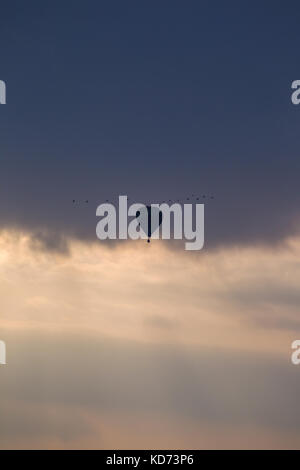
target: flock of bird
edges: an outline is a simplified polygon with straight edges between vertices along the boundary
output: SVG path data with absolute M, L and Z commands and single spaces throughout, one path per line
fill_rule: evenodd
M 205 195 L 195 197 L 195 196 L 193 193 L 192 196 L 185 199 L 185 201 L 190 201 L 193 199 L 197 201 L 199 201 L 202 199 L 208 199 L 213 200 L 215 196 L 211 195 Z M 178 203 L 182 203 L 183 201 L 179 199 L 175 200 L 177 201 L 172 201 L 170 198 L 169 200 L 165 200 L 161 202 L 164 203 L 173 203 L 177 202 Z M 89 201 L 88 199 L 83 201 L 73 199 L 73 204 L 77 203 L 78 202 L 83 202 L 87 204 L 89 203 Z M 105 202 L 108 203 L 110 202 L 107 198 Z M 127 199 L 130 200 L 130 198 Z
M 190 201 L 199 201 L 205 199 L 210 199 L 212 200 L 216 198 L 212 195 L 208 195 L 204 194 L 201 196 L 197 196 L 197 197 L 193 194 L 192 193 L 191 197 L 187 197 L 186 196 L 185 201 L 189 202 Z M 151 235 L 151 204 L 146 204 L 146 205 L 148 212 L 148 219 L 149 223 L 148 228 L 148 243 L 150 243 Z M 170 198 L 167 202 L 165 199 L 162 203 L 167 203 L 165 202 L 172 203 L 183 203 L 183 200 L 177 199 L 176 201 L 172 201 Z M 86 204 L 90 203 L 88 199 L 84 200 L 85 201 L 73 199 L 73 204 L 76 204 L 77 202 L 81 203 L 82 202 Z M 162 220 L 161 216 L 161 212 L 160 215 L 160 220 L 159 224 L 160 226 Z M 106 200 L 106 204 L 107 203 L 111 202 L 107 199 Z M 129 202 L 130 198 L 128 198 Z

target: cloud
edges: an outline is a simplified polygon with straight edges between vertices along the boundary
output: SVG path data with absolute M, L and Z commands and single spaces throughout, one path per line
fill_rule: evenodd
M 171 250 L 159 241 L 153 241 L 150 246 L 143 241 L 119 245 L 112 249 L 100 242 L 69 242 L 67 257 L 64 250 L 37 250 L 30 233 L 2 232 L 0 239 L 0 263 L 3 279 L 0 289 L 2 308 L 2 326 L 19 325 L 23 327 L 38 327 L 93 330 L 106 335 L 148 342 L 156 341 L 179 342 L 186 344 L 209 344 L 213 337 L 216 344 L 244 349 L 258 349 L 272 351 L 274 342 L 279 351 L 284 351 L 294 330 L 299 327 L 297 293 L 300 280 L 299 257 L 300 243 L 298 238 L 286 240 L 285 244 L 267 250 L 261 246 L 247 247 L 229 247 L 210 252 L 205 250 L 194 256 L 187 252 Z M 13 294 L 18 289 L 18 297 Z
M 41 230 L 30 233 L 30 244 L 32 249 L 37 250 L 58 252 L 58 253 L 67 255 L 69 253 L 68 240 L 60 233 L 56 232 L 52 232 L 49 230 Z
M 192 256 L 187 252 L 174 251 L 158 241 L 149 245 L 143 242 L 120 245 L 112 250 L 106 244 L 71 241 L 68 257 L 56 250 L 35 250 L 30 234 L 5 231 L 0 235 L 1 309 L 1 339 L 7 343 L 7 365 L 1 371 L 1 438 L 4 447 L 16 447 L 21 441 L 25 447 L 127 447 L 137 442 L 142 447 L 158 441 L 150 438 L 150 430 L 158 426 L 162 437 L 164 428 L 168 434 L 159 442 L 182 447 L 210 430 L 205 441 L 207 448 L 213 447 L 217 435 L 220 447 L 232 446 L 235 441 L 246 447 L 258 445 L 258 438 L 269 446 L 293 444 L 300 431 L 300 418 L 297 405 L 300 388 L 298 369 L 290 363 L 291 343 L 297 337 L 298 313 L 295 299 L 291 301 L 291 292 L 295 292 L 300 280 L 299 264 L 300 242 L 298 238 L 286 240 L 285 245 L 267 250 L 259 246 L 247 247 L 228 247 Z M 25 434 L 26 424 L 32 414 L 29 431 Z M 162 417 L 164 424 L 157 425 L 158 416 Z M 237 440 L 238 430 L 245 436 Z M 123 419 L 129 423 L 125 431 Z M 146 427 L 142 434 L 137 429 Z
M 1 421 L 1 442 L 11 446 L 22 438 L 24 444 L 29 440 L 31 446 L 50 445 L 54 440 L 59 447 L 84 447 L 86 443 L 99 448 L 106 444 L 113 448 L 126 447 L 126 441 L 136 442 L 148 449 L 153 441 L 147 432 L 158 415 L 165 423 L 169 434 L 160 441 L 161 447 L 167 439 L 172 449 L 175 441 L 180 449 L 188 442 L 186 434 L 192 431 L 191 443 L 202 429 L 209 429 L 206 446 L 211 447 L 215 445 L 214 435 L 218 437 L 220 447 L 225 446 L 231 433 L 233 446 L 238 428 L 246 435 L 257 429 L 263 441 L 259 444 L 254 434 L 244 446 L 249 448 L 268 442 L 272 444 L 272 435 L 282 435 L 281 444 L 288 441 L 290 446 L 296 445 L 292 438 L 300 434 L 300 417 L 298 403 L 300 383 L 296 368 L 283 360 L 274 356 L 251 353 L 239 353 L 218 348 L 185 348 L 178 345 L 148 345 L 132 341 L 114 340 L 82 334 L 56 334 L 37 331 L 29 333 L 6 333 L 10 354 L 8 365 L 3 373 L 0 409 Z M 138 439 L 136 425 L 140 430 Z M 102 424 L 110 422 L 108 428 Z

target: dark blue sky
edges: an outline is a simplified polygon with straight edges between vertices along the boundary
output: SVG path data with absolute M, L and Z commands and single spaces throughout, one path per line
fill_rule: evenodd
M 30 1 L 7 2 L 1 5 L 0 28 L 0 78 L 7 83 L 7 106 L 0 106 L 0 213 L 2 226 L 23 226 L 34 231 L 42 229 L 95 238 L 95 205 L 120 194 L 127 194 L 135 200 L 145 201 L 183 198 L 191 194 L 215 194 L 216 200 L 207 205 L 208 241 L 271 241 L 293 232 L 298 215 L 299 145 L 300 107 L 292 106 L 290 98 L 292 80 L 300 79 L 299 42 L 300 5 L 296 2 L 268 1 L 243 2 L 173 1 L 158 2 L 118 1 L 63 1 L 42 2 Z M 72 198 L 91 200 L 89 207 L 71 207 Z

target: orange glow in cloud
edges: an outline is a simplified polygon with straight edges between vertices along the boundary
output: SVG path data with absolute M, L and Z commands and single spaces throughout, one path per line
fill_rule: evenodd
M 289 240 L 284 246 L 270 250 L 260 247 L 229 248 L 209 253 L 204 251 L 195 256 L 185 252 L 170 250 L 160 241 L 154 242 L 149 246 L 143 242 L 125 243 L 112 249 L 101 243 L 90 244 L 70 241 L 70 254 L 66 256 L 33 249 L 29 235 L 21 235 L 5 232 L 0 237 L 1 313 L 2 328 L 28 328 L 88 331 L 110 337 L 147 342 L 178 343 L 187 345 L 203 345 L 255 351 L 267 351 L 278 354 L 285 353 L 298 317 L 297 295 L 300 278 L 300 268 L 298 262 L 300 251 L 300 239 Z

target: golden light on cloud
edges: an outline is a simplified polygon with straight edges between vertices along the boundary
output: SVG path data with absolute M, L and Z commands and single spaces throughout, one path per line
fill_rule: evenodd
M 100 242 L 92 243 L 70 240 L 69 251 L 65 254 L 43 249 L 28 233 L 2 232 L 0 238 L 0 265 L 1 331 L 7 344 L 8 365 L 1 369 L 0 434 L 0 447 L 7 448 L 170 448 L 174 447 L 233 448 L 296 447 L 299 440 L 297 407 L 299 392 L 298 369 L 290 363 L 290 345 L 297 335 L 300 273 L 300 239 L 291 239 L 279 247 L 230 247 L 194 254 L 171 248 L 159 241 L 149 244 L 142 242 L 118 244 L 112 247 Z
M 267 249 L 259 246 L 251 247 L 232 247 L 210 252 L 202 252 L 196 255 L 182 251 L 169 249 L 159 241 L 148 244 L 141 242 L 120 244 L 113 248 L 101 243 L 89 243 L 70 241 L 70 251 L 67 256 L 33 248 L 29 234 L 18 234 L 11 232 L 3 232 L 0 237 L 1 315 L 2 328 L 31 328 L 82 331 L 135 341 L 171 343 L 259 351 L 267 351 L 277 354 L 286 354 L 297 322 L 298 289 L 300 278 L 300 267 L 298 262 L 300 251 L 300 239 L 288 240 L 284 246 Z

